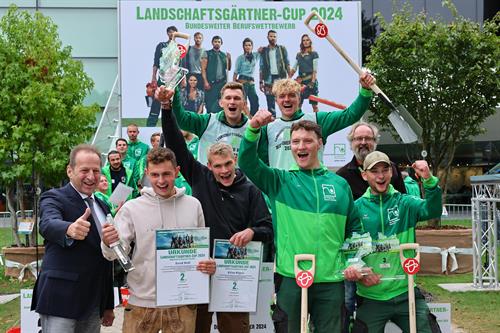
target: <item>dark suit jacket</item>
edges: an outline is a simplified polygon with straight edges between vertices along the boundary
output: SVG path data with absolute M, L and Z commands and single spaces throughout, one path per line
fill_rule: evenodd
M 337 175 L 338 175 L 346 179 L 350 186 L 353 195 L 353 199 L 356 200 L 363 195 L 368 187 L 368 183 L 363 180 L 361 173 L 357 164 L 355 155 L 352 160 L 337 171 Z M 401 193 L 406 193 L 406 189 L 401 173 L 397 167 L 395 163 L 391 162 L 392 168 L 392 174 L 391 183 L 394 187 L 397 190 Z
M 113 309 L 114 305 L 112 281 L 112 263 L 106 260 L 102 255 L 100 244 L 101 240 L 92 217 L 88 219 L 91 224 L 90 231 L 87 237 L 83 241 L 74 240 L 69 246 L 66 241 L 66 231 L 70 224 L 83 215 L 87 207 L 80 195 L 69 183 L 68 184 L 62 188 L 50 190 L 42 194 L 40 201 L 41 218 L 39 228 L 41 234 L 44 238 L 45 250 L 41 272 L 35 284 L 31 308 L 38 313 L 80 320 L 85 319 L 96 309 L 100 310 L 101 317 L 105 309 Z M 105 204 L 96 198 L 95 202 L 99 204 L 106 215 L 110 211 Z

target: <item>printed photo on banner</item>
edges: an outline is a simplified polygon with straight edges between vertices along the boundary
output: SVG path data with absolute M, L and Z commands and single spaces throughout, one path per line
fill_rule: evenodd
M 188 74 L 179 86 L 182 103 L 185 110 L 198 113 L 217 112 L 221 109 L 218 103 L 220 89 L 226 82 L 237 81 L 244 85 L 249 115 L 260 109 L 268 109 L 279 117 L 280 113 L 272 93 L 272 85 L 278 79 L 291 77 L 301 84 L 302 111 L 311 113 L 315 110 L 336 112 L 340 110 L 313 100 L 308 96 L 316 96 L 348 106 L 357 95 L 359 88 L 358 77 L 326 40 L 311 33 L 303 22 L 312 10 L 316 10 L 324 19 L 329 32 L 357 63 L 361 63 L 361 5 L 357 2 L 266 2 L 244 1 L 119 1 L 120 43 L 120 72 L 122 124 L 137 123 L 144 135 L 142 128 L 153 128 L 159 126 L 160 104 L 147 97 L 146 84 L 150 92 L 158 83 L 159 68 L 162 49 L 167 47 L 175 31 L 189 36 L 188 42 L 181 37 L 174 39 L 177 44 L 189 44 L 180 65 L 188 69 Z M 324 161 L 327 166 L 341 166 L 352 158 L 351 150 L 333 148 L 347 145 L 346 138 L 347 128 L 330 136 L 325 147 Z

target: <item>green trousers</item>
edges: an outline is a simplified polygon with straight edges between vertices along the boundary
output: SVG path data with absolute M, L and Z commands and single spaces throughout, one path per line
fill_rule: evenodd
M 352 333 L 383 333 L 386 323 L 390 320 L 402 329 L 404 333 L 409 333 L 409 317 L 408 294 L 404 293 L 387 301 L 381 301 L 364 298 L 358 299 L 358 307 L 356 311 L 356 318 Z M 423 297 L 418 289 L 415 289 L 416 317 L 417 333 L 432 333 L 429 321 L 429 309 Z
M 333 283 L 314 283 L 308 290 L 308 311 L 310 315 L 310 319 L 314 327 L 314 333 L 340 333 L 344 314 L 344 281 Z M 277 295 L 277 300 L 278 306 L 288 315 L 288 333 L 300 332 L 301 294 L 301 290 L 298 286 L 293 278 L 284 277 Z

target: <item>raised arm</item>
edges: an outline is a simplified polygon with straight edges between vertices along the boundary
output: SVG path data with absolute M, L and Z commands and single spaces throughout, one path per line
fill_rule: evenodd
M 438 185 L 439 179 L 431 174 L 430 170 L 426 161 L 424 160 L 415 161 L 412 166 L 415 171 L 417 176 L 421 178 L 425 192 L 425 198 L 421 199 L 411 196 L 407 196 L 411 201 L 410 205 L 417 215 L 417 221 L 423 221 L 434 218 L 440 217 L 442 213 L 442 190 Z
M 190 186 L 193 182 L 193 175 L 200 171 L 200 169 L 204 167 L 198 162 L 196 160 L 188 149 L 183 136 L 177 124 L 176 118 L 171 109 L 162 108 L 162 129 L 165 139 L 166 147 L 171 149 L 176 155 L 177 162 L 180 167 L 181 172 Z
M 364 113 L 368 110 L 373 94 L 369 86 L 375 82 L 374 78 L 371 74 L 365 73 L 360 77 L 360 83 L 362 87 L 357 97 L 351 105 L 343 111 L 329 112 L 317 112 L 317 123 L 321 126 L 323 138 L 326 139 L 330 135 L 353 124 L 361 119 Z
M 186 112 L 182 104 L 179 88 L 176 88 L 175 92 L 162 86 L 160 86 L 155 93 L 155 97 L 164 107 L 171 107 L 176 116 L 177 121 L 180 128 L 195 134 L 200 137 L 204 132 L 208 124 L 210 118 L 210 114 L 198 114 L 194 112 Z M 170 102 L 173 94 L 173 99 L 171 103 Z
M 241 169 L 253 183 L 265 193 L 271 196 L 276 193 L 279 186 L 279 170 L 268 167 L 258 156 L 257 149 L 259 139 L 261 132 L 261 127 L 273 121 L 273 118 L 271 113 L 265 110 L 259 110 L 249 122 L 245 132 L 244 137 L 241 142 L 238 158 L 238 162 Z

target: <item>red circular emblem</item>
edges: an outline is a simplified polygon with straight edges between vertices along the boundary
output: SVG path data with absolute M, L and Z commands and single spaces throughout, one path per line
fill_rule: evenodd
M 186 47 L 183 45 L 179 44 L 177 45 L 179 50 L 180 50 L 180 57 L 181 59 L 184 58 L 187 52 L 186 51 Z
M 409 258 L 405 260 L 403 264 L 403 268 L 406 274 L 413 275 L 417 273 L 420 269 L 420 265 L 418 261 L 414 258 Z
M 302 271 L 298 273 L 296 277 L 296 281 L 297 285 L 301 288 L 309 288 L 312 284 L 314 279 L 312 273 L 308 271 Z
M 328 34 L 328 28 L 325 24 L 321 23 L 318 23 L 315 27 L 315 33 L 318 37 L 323 38 L 327 36 Z

